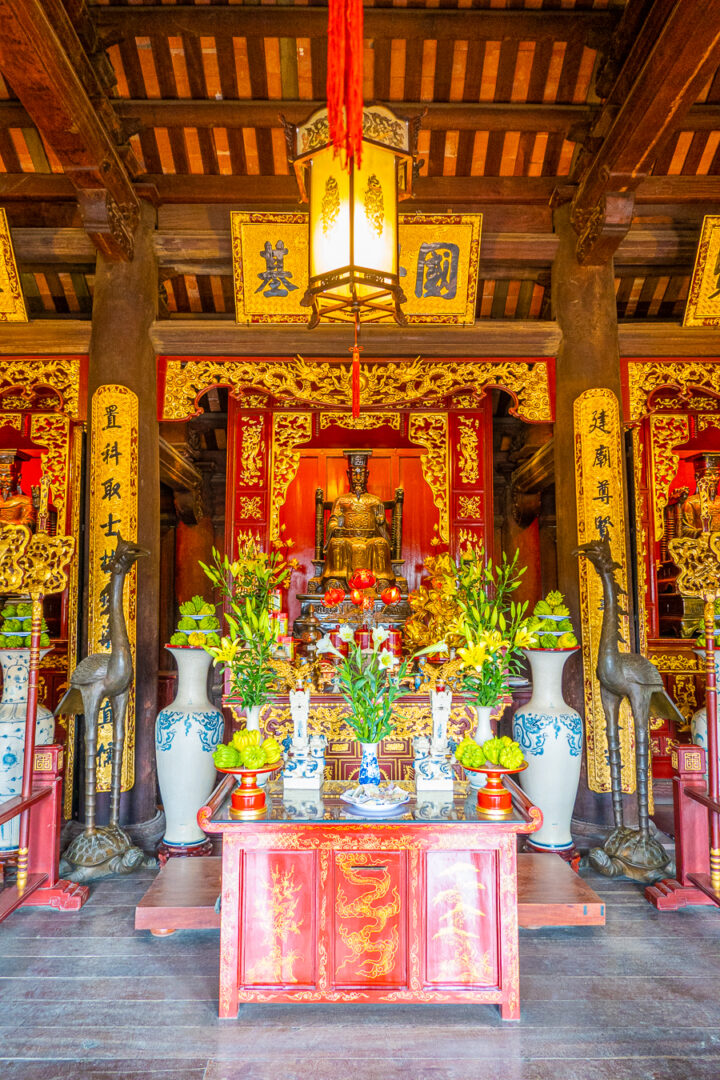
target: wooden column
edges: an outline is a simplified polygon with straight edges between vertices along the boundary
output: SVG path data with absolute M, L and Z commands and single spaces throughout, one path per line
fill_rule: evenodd
M 98 387 L 109 383 L 127 386 L 137 395 L 139 411 L 137 542 L 152 553 L 137 563 L 136 674 L 134 786 L 121 797 L 121 823 L 134 824 L 147 822 L 156 816 L 156 793 L 154 731 L 157 703 L 160 519 L 159 440 L 155 352 L 150 339 L 150 329 L 158 313 L 158 268 L 153 246 L 155 210 L 145 202 L 134 236 L 134 256 L 131 262 L 113 262 L 100 252 L 97 259 L 89 356 L 89 401 Z M 107 794 L 98 799 L 100 823 L 107 819 Z
M 574 626 L 581 628 L 578 561 L 571 553 L 578 546 L 574 422 L 573 403 L 586 390 L 599 387 L 613 391 L 622 412 L 617 315 L 612 259 L 599 266 L 580 266 L 577 257 L 577 235 L 570 222 L 570 204 L 555 209 L 553 221 L 559 244 L 552 268 L 551 290 L 554 314 L 561 332 L 556 368 L 556 419 L 554 437 L 558 588 L 566 595 Z M 602 825 L 612 824 L 611 796 L 590 791 L 587 786 L 585 760 L 575 812 L 576 819 Z M 584 716 L 583 673 L 582 658 L 578 654 L 566 666 L 564 690 L 568 701 Z M 629 796 L 626 823 L 636 820 L 635 796 Z M 629 552 L 629 540 L 625 522 L 625 546 Z

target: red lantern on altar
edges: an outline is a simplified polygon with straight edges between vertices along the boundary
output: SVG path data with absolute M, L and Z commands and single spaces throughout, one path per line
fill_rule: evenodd
M 394 604 L 400 601 L 401 597 L 401 593 L 399 588 L 396 584 L 388 587 L 382 591 L 381 596 L 383 603 L 387 605 Z
M 351 589 L 350 595 L 350 599 L 353 604 L 360 607 L 363 603 L 363 596 L 362 592 L 358 589 Z
M 372 571 L 365 569 L 359 569 L 354 572 L 350 578 L 348 583 L 351 590 L 360 590 L 372 588 L 375 584 L 376 578 Z

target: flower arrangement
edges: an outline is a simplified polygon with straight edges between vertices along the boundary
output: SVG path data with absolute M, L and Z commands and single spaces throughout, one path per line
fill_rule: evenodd
M 317 644 L 317 653 L 334 655 L 340 662 L 338 672 L 342 695 L 352 710 L 347 720 L 361 743 L 377 743 L 393 730 L 392 715 L 395 701 L 412 691 L 403 682 L 410 664 L 417 656 L 446 650 L 444 643 L 434 644 L 402 662 L 382 646 L 388 637 L 388 631 L 381 627 L 373 629 L 371 637 L 372 644 L 370 650 L 362 650 L 355 642 L 353 628 L 345 623 L 339 629 L 339 636 L 348 646 L 348 655 L 344 656 L 332 643 L 327 634 Z
M 547 649 L 559 649 L 564 650 L 578 647 L 578 643 L 572 623 L 569 618 L 569 611 L 562 593 L 556 590 L 548 593 L 544 600 L 540 600 L 535 606 L 528 622 L 528 626 L 538 640 L 534 648 Z
M 30 648 L 32 604 L 28 602 L 19 602 L 15 603 L 6 603 L 0 612 L 2 623 L 0 627 L 0 648 Z M 43 616 L 41 626 L 40 647 L 47 647 L 51 644 L 46 621 Z
M 229 673 L 231 693 L 238 695 L 246 709 L 264 705 L 269 698 L 276 675 L 273 662 L 276 643 L 270 617 L 271 594 L 288 582 L 292 572 L 298 565 L 296 560 L 287 558 L 286 552 L 292 545 L 292 541 L 275 540 L 269 553 L 261 551 L 258 538 L 248 536 L 243 539 L 236 559 L 232 562 L 213 548 L 213 564 L 209 566 L 201 562 L 201 567 L 230 608 L 223 615 L 229 631 L 217 645 L 203 645 L 216 664 L 223 664 Z
M 460 676 L 462 687 L 480 706 L 491 706 L 509 692 L 509 678 L 518 673 L 520 649 L 534 645 L 536 638 L 528 627 L 527 602 L 520 604 L 511 599 L 512 593 L 519 587 L 525 568 L 517 566 L 517 552 L 509 562 L 504 552 L 500 564 L 486 563 L 483 545 L 463 549 L 457 566 L 452 566 L 459 614 L 455 630 L 465 642 L 456 652 L 462 664 Z
M 176 631 L 170 638 L 170 645 L 174 647 L 196 647 L 213 646 L 220 647 L 220 638 L 218 632 L 220 625 L 215 613 L 215 606 L 197 594 L 191 600 L 180 603 L 180 617 Z

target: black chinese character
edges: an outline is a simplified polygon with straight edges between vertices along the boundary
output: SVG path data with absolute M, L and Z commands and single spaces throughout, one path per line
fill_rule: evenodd
M 108 516 L 108 520 L 99 526 L 105 531 L 105 535 L 109 537 L 111 535 L 117 535 L 118 527 L 121 522 L 121 518 L 115 518 L 111 511 Z
M 597 482 L 597 495 L 594 497 L 594 501 L 599 501 L 609 506 L 610 501 L 613 496 L 609 489 L 610 483 L 609 479 L 603 479 L 598 481 Z
M 595 519 L 595 526 L 601 540 L 609 539 L 609 528 L 612 523 L 609 515 L 604 516 L 597 516 Z
M 117 441 L 111 446 L 108 442 L 102 452 L 102 459 L 105 464 L 108 464 L 112 460 L 116 466 L 117 465 L 122 454 L 119 450 Z
M 256 289 L 256 293 L 262 292 L 265 297 L 283 297 L 288 295 L 289 291 L 295 290 L 299 287 L 291 282 L 292 272 L 284 270 L 284 258 L 290 253 L 281 239 L 273 248 L 270 242 L 266 241 L 260 255 L 266 261 L 266 270 L 257 275 L 261 281 L 260 286 Z
M 117 421 L 118 404 L 111 404 L 105 407 L 106 425 L 101 429 L 104 431 L 115 428 L 119 428 L 120 426 Z
M 448 300 L 455 298 L 457 287 L 459 252 L 459 246 L 451 243 L 428 242 L 421 245 L 418 254 L 415 293 L 417 298 L 437 297 Z
M 103 571 L 109 574 L 110 563 L 114 556 L 114 551 L 104 551 L 100 558 L 100 564 Z
M 589 432 L 601 431 L 609 434 L 606 424 L 607 422 L 606 412 L 603 408 L 602 410 L 595 410 L 592 415 Z
M 593 466 L 598 467 L 609 467 L 610 461 L 609 447 L 603 444 L 596 447 L 595 450 L 595 456 L 593 462 Z
M 102 496 L 102 500 L 109 500 L 113 498 L 121 499 L 120 492 L 120 482 L 116 482 L 112 477 L 102 482 L 103 484 L 104 492 Z

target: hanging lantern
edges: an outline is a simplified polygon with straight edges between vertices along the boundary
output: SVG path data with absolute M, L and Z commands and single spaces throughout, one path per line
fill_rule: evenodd
M 308 324 L 312 329 L 322 320 L 355 324 L 394 320 L 402 325 L 406 321 L 400 305 L 405 301 L 399 274 L 398 229 L 398 201 L 411 195 L 414 146 L 417 136 L 417 123 L 397 117 L 389 108 L 377 104 L 364 107 L 361 151 L 349 161 L 335 151 L 331 141 L 327 108 L 316 110 L 303 125 L 285 125 L 290 156 L 298 181 L 302 201 L 309 202 L 309 286 L 301 303 L 312 309 Z

